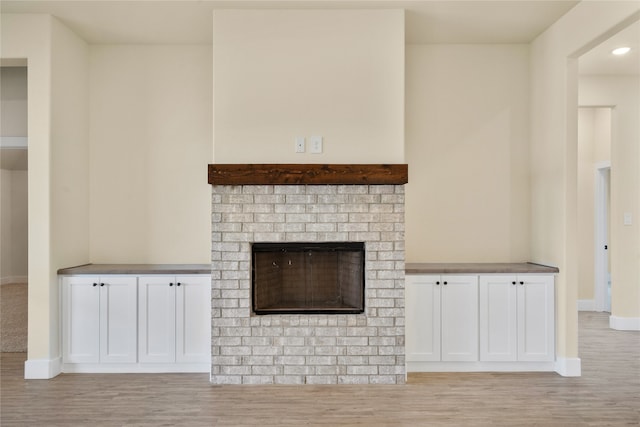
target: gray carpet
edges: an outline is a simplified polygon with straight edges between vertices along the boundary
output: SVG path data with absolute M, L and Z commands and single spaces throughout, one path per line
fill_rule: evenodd
M 0 285 L 0 352 L 27 352 L 27 283 L 11 284 Z

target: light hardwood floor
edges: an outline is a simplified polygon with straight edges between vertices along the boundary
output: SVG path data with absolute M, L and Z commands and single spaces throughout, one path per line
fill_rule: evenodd
M 580 313 L 580 354 L 582 361 L 583 377 L 564 378 L 552 373 L 411 374 L 407 386 L 211 386 L 205 374 L 139 374 L 119 375 L 67 374 L 48 381 L 22 379 L 25 354 L 1 354 L 1 426 L 311 426 L 619 426 L 640 425 L 640 333 L 613 331 L 607 328 L 608 315 L 599 313 Z

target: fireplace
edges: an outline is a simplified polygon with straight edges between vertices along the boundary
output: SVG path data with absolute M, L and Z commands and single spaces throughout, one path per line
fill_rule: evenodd
M 405 382 L 404 305 L 404 185 L 407 181 L 407 165 L 209 165 L 209 182 L 212 186 L 212 353 L 211 382 L 215 384 L 401 384 Z M 336 286 L 342 280 L 337 273 L 326 274 L 326 267 L 336 267 L 338 251 L 344 252 L 342 262 L 362 266 L 341 274 L 363 279 L 356 291 L 362 298 L 361 302 Z M 257 269 L 267 274 L 269 281 L 283 275 L 290 266 L 292 275 L 269 287 L 263 303 L 255 298 L 254 275 Z M 323 275 L 323 311 L 318 313 L 317 298 L 308 299 L 308 279 Z M 277 287 L 296 287 L 296 308 L 292 309 Z M 261 313 L 278 302 L 281 306 L 267 315 Z M 324 257 L 321 273 L 317 275 L 316 260 Z M 272 249 L 279 244 L 279 254 L 261 254 Z M 340 295 L 350 307 L 337 306 Z
M 364 268 L 365 254 L 363 242 L 311 242 L 309 243 L 253 243 L 252 248 L 252 304 L 253 312 L 258 315 L 275 314 L 349 314 L 362 313 L 364 309 Z

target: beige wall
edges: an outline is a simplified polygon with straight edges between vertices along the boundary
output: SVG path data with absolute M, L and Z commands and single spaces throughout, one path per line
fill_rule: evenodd
M 615 32 L 615 27 L 638 11 L 638 4 L 630 2 L 581 2 L 531 43 L 531 128 L 532 218 L 531 251 L 532 261 L 559 266 L 560 272 L 556 279 L 557 313 L 557 346 L 558 364 L 566 364 L 568 371 L 579 371 L 577 317 L 578 273 L 577 239 L 577 158 L 578 66 L 576 57 Z
M 89 262 L 89 151 L 87 142 L 89 137 L 89 76 L 88 71 L 89 45 L 55 18 L 52 27 L 52 81 L 51 140 L 52 148 L 51 155 L 52 261 L 56 269 Z
M 406 240 L 407 262 L 520 262 L 529 260 L 528 102 L 528 45 L 412 45 L 407 47 L 406 118 L 406 149 L 409 166 L 409 183 L 407 187 Z
M 210 259 L 210 189 L 206 176 L 207 164 L 212 162 L 212 62 L 211 45 L 94 45 L 90 49 L 90 219 L 90 258 L 92 263 L 208 263 Z
M 640 114 L 640 78 L 636 76 L 589 76 L 580 79 L 580 105 L 613 105 L 612 120 L 611 167 L 611 213 L 610 218 L 611 234 L 610 238 L 611 248 L 612 316 L 640 319 L 640 139 L 640 125 L 638 121 Z M 624 213 L 632 213 L 632 225 L 624 225 Z
M 86 45 L 56 19 L 46 15 L 4 15 L 2 17 L 2 54 L 4 58 L 26 58 L 28 66 L 28 124 L 29 146 L 28 195 L 28 269 L 29 273 L 28 330 L 28 358 L 25 368 L 25 377 L 45 378 L 56 374 L 59 361 L 59 318 L 57 269 L 68 263 L 83 263 L 88 261 L 88 229 L 82 225 L 88 222 L 88 194 L 82 188 L 87 179 L 85 166 L 87 159 L 80 146 L 89 138 L 86 129 L 87 87 L 82 83 L 86 78 Z
M 610 162 L 611 142 L 611 108 L 603 107 L 590 108 L 586 107 L 579 110 L 578 121 L 578 220 L 578 283 L 579 287 L 578 300 L 595 300 L 594 286 L 595 282 L 594 272 L 595 256 L 595 183 L 596 165 L 603 162 Z
M 89 137 L 88 92 L 88 44 L 54 17 L 51 29 L 51 118 L 50 141 L 51 145 L 50 158 L 51 225 L 50 236 L 51 240 L 50 309 L 50 336 L 57 338 L 50 343 L 50 354 L 60 355 L 59 340 L 59 314 L 57 270 L 67 266 L 86 264 L 89 260 L 89 189 L 88 185 L 89 171 L 87 142 Z
M 29 221 L 29 267 L 28 360 L 50 360 L 56 357 L 51 351 L 58 339 L 58 333 L 51 328 L 52 305 L 57 304 L 57 296 L 51 280 L 55 275 L 55 270 L 50 261 L 50 219 L 51 215 L 50 202 L 50 146 L 51 70 L 51 36 L 52 18 L 44 15 L 22 15 L 2 14 L 1 19 L 1 51 L 3 58 L 26 58 L 28 62 L 28 114 L 29 160 L 28 185 Z M 27 366 L 25 375 L 29 375 Z
M 26 58 L 28 63 L 29 205 L 29 340 L 25 376 L 42 378 L 55 375 L 59 359 L 58 288 L 56 269 L 89 262 L 208 262 L 210 241 L 209 223 L 210 199 L 205 166 L 211 162 L 211 46 L 121 47 L 96 47 L 96 52 L 56 19 L 45 15 L 20 15 L 2 14 L 2 58 Z M 101 90 L 102 86 L 113 92 L 113 97 Z M 102 67 L 96 67 L 96 61 L 103 61 Z
M 214 121 L 214 160 L 221 163 L 404 163 L 404 12 L 399 10 L 283 10 L 257 11 L 221 10 L 214 12 L 214 86 L 215 94 Z M 294 153 L 294 137 L 309 136 L 324 136 L 324 154 L 298 154 Z

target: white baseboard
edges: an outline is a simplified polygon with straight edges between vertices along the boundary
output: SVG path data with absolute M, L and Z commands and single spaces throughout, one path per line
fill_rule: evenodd
M 593 299 L 586 299 L 582 300 L 578 300 L 577 303 L 578 311 L 596 311 L 595 306 L 595 300 Z
M 609 319 L 609 325 L 611 329 L 625 331 L 640 331 L 640 317 L 623 317 L 615 316 L 611 315 Z
M 25 370 L 24 379 L 49 379 L 61 374 L 61 358 L 58 358 L 52 359 L 30 359 L 25 362 Z
M 567 377 L 577 377 L 581 376 L 581 358 L 557 358 L 555 365 L 555 372 L 562 376 Z
M 0 278 L 0 285 L 10 284 L 15 283 L 28 283 L 28 276 L 8 276 Z

